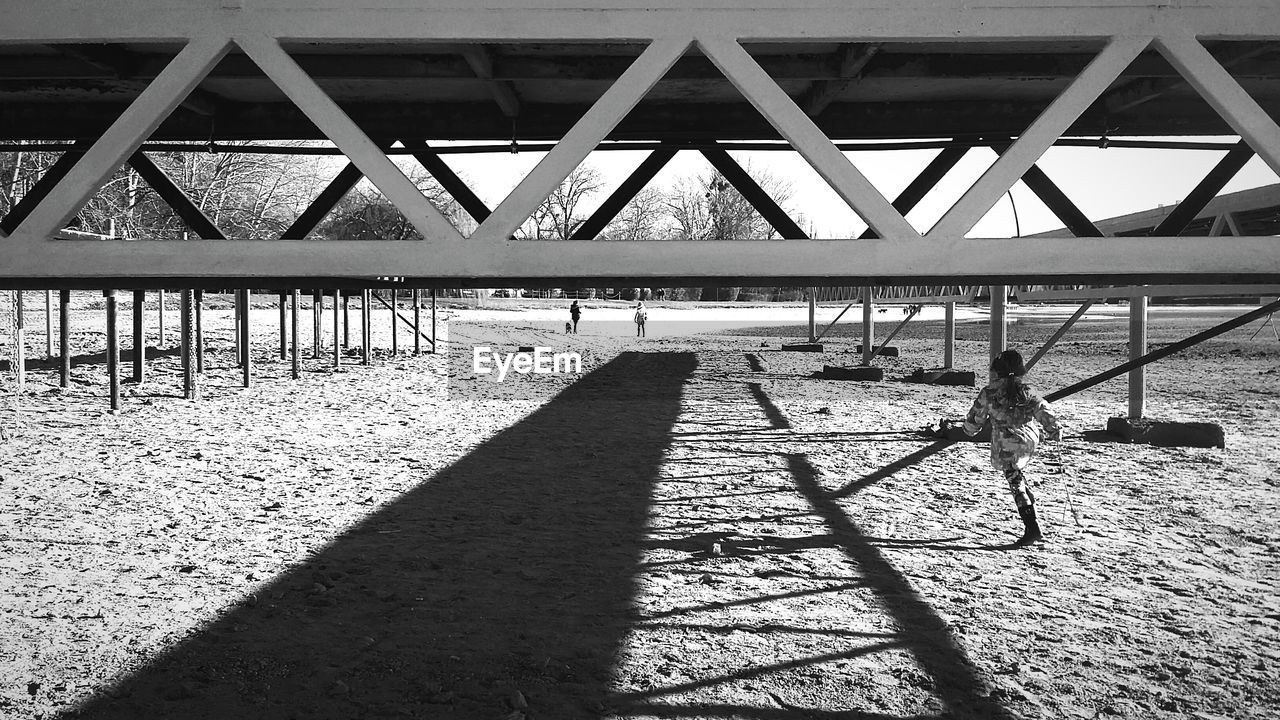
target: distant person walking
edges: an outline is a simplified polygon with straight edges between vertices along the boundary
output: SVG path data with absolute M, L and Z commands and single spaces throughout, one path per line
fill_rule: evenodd
M 1059 440 L 1061 435 L 1060 425 L 1049 404 L 1031 391 L 1023 377 L 1026 372 L 1023 358 L 1016 350 L 1005 350 L 992 361 L 991 370 L 997 377 L 980 391 L 963 423 L 965 433 L 972 436 L 978 433 L 989 418 L 991 425 L 991 463 L 1003 473 L 1025 527 L 1023 536 L 1015 543 L 1022 547 L 1043 539 L 1035 508 L 1035 497 L 1022 470 L 1030 462 L 1041 439 Z
M 647 312 L 643 302 L 638 302 L 634 316 L 634 320 L 637 326 L 637 337 L 645 337 L 645 325 L 647 318 Z
M 581 315 L 581 309 L 576 299 L 574 300 L 569 309 L 571 317 L 573 334 L 576 334 L 578 325 Z

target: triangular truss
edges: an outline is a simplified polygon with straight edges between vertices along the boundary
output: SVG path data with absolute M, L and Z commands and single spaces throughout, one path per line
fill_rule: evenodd
M 892 241 L 922 239 L 903 215 L 911 203 L 891 204 L 733 36 L 703 32 L 653 38 L 641 54 L 492 213 L 480 205 L 469 210 L 483 218 L 470 238 L 464 237 L 386 155 L 282 48 L 279 40 L 266 34 L 204 35 L 193 38 L 15 228 L 7 243 L 34 243 L 53 237 L 116 168 L 132 158 L 142 144 L 233 47 L 238 46 L 349 159 L 417 229 L 430 245 L 457 245 L 444 258 L 471 273 L 500 274 L 511 265 L 495 258 L 497 252 L 567 176 L 595 149 L 690 47 L 696 45 L 759 112 L 871 228 L 869 234 Z M 1035 173 L 1037 160 L 1096 101 L 1142 51 L 1152 44 L 1272 169 L 1280 173 L 1280 127 L 1192 34 L 1115 36 L 1022 134 L 1001 146 L 998 158 L 924 236 L 923 240 L 960 240 L 1014 183 Z M 397 248 L 382 257 L 396 263 L 415 256 Z M 668 275 L 684 271 L 676 251 Z M 275 256 L 282 263 L 295 256 L 292 249 Z M 1080 234 L 1091 234 L 1087 223 L 1076 223 Z M 689 258 L 703 257 L 701 251 L 689 250 Z M 538 250 L 521 248 L 521 257 Z

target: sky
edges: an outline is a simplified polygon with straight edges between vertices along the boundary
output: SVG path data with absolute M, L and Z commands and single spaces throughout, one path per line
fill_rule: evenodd
M 1160 206 L 1176 205 L 1224 155 L 1226 151 L 1053 147 L 1039 160 L 1038 165 L 1088 217 L 1094 221 Z M 859 235 L 866 226 L 798 153 L 773 151 L 731 152 L 740 164 L 768 172 L 790 183 L 791 199 L 783 205 L 806 228 L 813 227 L 816 237 L 847 237 Z M 446 161 L 490 207 L 496 206 L 534 166 L 544 153 L 445 155 Z M 968 236 L 972 237 L 1008 237 L 1032 234 L 1062 227 L 1062 223 L 1020 182 L 1011 190 L 1018 220 L 1017 225 L 1008 198 L 1002 198 Z M 926 232 L 995 159 L 995 152 L 977 148 L 969 153 L 907 217 L 918 230 Z M 846 156 L 890 200 L 940 151 L 934 150 L 846 152 Z M 648 153 L 641 151 L 594 152 L 585 162 L 598 168 L 609 191 L 621 183 Z M 654 187 L 669 187 L 674 181 L 709 171 L 709 166 L 697 151 L 683 151 L 650 184 Z M 1226 193 L 1279 182 L 1276 174 L 1255 156 L 1222 192 Z M 608 192 L 601 192 L 586 208 L 587 213 L 604 200 Z M 1234 143 L 1238 138 L 1194 138 Z

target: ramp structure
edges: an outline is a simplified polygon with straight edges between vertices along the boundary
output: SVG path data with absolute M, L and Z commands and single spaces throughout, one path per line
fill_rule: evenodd
M 299 279 L 398 277 L 427 284 L 534 285 L 566 278 L 601 281 L 624 277 L 671 285 L 767 277 L 792 286 L 1032 282 L 1274 282 L 1280 275 L 1276 238 L 1268 236 L 1186 237 L 1169 221 L 1143 236 L 1106 238 L 1035 163 L 1053 144 L 1185 144 L 1186 136 L 1235 136 L 1222 163 L 1187 199 L 1188 222 L 1254 154 L 1280 173 L 1280 16 L 1271 0 L 1111 1 L 1084 6 L 1065 0 L 989 3 L 966 0 L 863 0 L 634 2 L 629 0 L 132 0 L 108 3 L 6 0 L 0 34 L 0 138 L 10 152 L 40 141 L 64 157 L 13 205 L 0 226 L 0 285 L 34 287 L 132 287 L 194 285 L 216 278 L 244 285 L 294 287 Z M 195 198 L 148 160 L 148 151 L 220 151 L 220 141 L 328 140 L 351 164 L 280 237 L 227 237 Z M 778 230 L 782 240 L 593 242 L 593 235 L 677 152 L 702 152 Z M 811 238 L 741 171 L 726 149 L 778 147 L 799 153 L 871 229 L 863 237 Z M 574 240 L 518 241 L 514 232 L 591 152 L 624 147 L 651 153 Z M 126 162 L 160 193 L 192 229 L 187 242 L 71 234 L 79 208 Z M 434 141 L 494 141 L 550 151 L 497 207 L 487 208 L 453 172 Z M 361 175 L 370 179 L 422 237 L 415 240 L 315 241 L 307 233 Z M 1070 228 L 1050 238 L 968 238 L 971 228 L 1021 178 Z M 842 150 L 884 145 L 939 148 L 936 159 L 896 198 L 883 196 Z M 1000 156 L 932 227 L 917 227 L 905 216 L 970 148 L 994 148 Z M 475 220 L 464 234 L 390 159 L 388 153 L 413 154 Z M 237 150 L 281 152 L 279 145 Z

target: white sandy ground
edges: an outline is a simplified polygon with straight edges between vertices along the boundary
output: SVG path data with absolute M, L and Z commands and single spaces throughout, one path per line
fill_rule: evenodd
M 536 385 L 450 385 L 443 356 L 388 356 L 390 314 L 375 311 L 375 362 L 364 368 L 352 354 L 335 374 L 326 351 L 294 382 L 274 354 L 276 309 L 254 309 L 255 383 L 243 390 L 231 361 L 231 325 L 225 299 L 209 299 L 209 372 L 200 402 L 181 400 L 176 355 L 153 359 L 147 385 L 127 388 L 123 414 L 107 414 L 102 365 L 78 365 L 71 392 L 55 392 L 56 369 L 33 369 L 29 395 L 4 388 L 0 419 L 0 717 L 558 718 L 1139 718 L 1260 719 L 1280 716 L 1280 474 L 1280 341 L 1257 323 L 1148 369 L 1149 417 L 1220 422 L 1227 449 L 1158 448 L 1097 442 L 1081 435 L 1125 410 L 1123 378 L 1056 403 L 1070 435 L 1031 465 L 1051 541 L 1026 551 L 1001 549 L 1019 529 L 1010 503 L 980 444 L 939 448 L 913 430 L 966 409 L 974 389 L 912 385 L 893 381 L 940 358 L 938 310 L 899 335 L 900 358 L 881 358 L 885 383 L 835 382 L 810 377 L 822 364 L 856 364 L 857 323 L 836 329 L 822 354 L 778 352 L 803 334 L 807 307 L 757 308 L 651 308 L 650 331 L 681 318 L 677 336 L 563 335 L 564 306 L 526 310 L 440 308 L 441 321 L 485 328 L 494 345 L 549 344 L 577 347 L 595 373 Z M 1041 391 L 1066 385 L 1127 359 L 1124 306 L 1098 306 L 1035 371 Z M 1155 308 L 1151 345 L 1171 342 L 1248 308 Z M 1074 307 L 1013 308 L 1010 343 L 1033 349 Z M 988 346 L 980 307 L 963 312 L 956 366 L 981 371 Z M 101 351 L 101 311 L 77 311 L 75 341 L 85 352 Z M 630 323 L 626 305 L 587 301 L 584 321 Z M 699 325 L 774 329 L 747 335 L 688 334 Z M 892 309 L 876 319 L 880 338 L 903 316 Z

